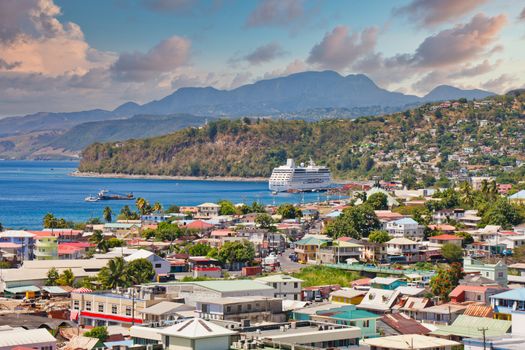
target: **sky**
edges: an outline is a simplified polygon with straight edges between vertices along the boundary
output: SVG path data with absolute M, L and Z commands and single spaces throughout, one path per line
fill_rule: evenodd
M 112 109 L 128 101 L 143 103 L 166 96 L 182 86 L 211 86 L 221 89 L 232 89 L 241 85 L 309 70 L 334 70 L 343 75 L 362 73 L 367 75 L 383 88 L 422 96 L 437 85 L 447 84 L 465 88 L 479 88 L 499 93 L 525 86 L 525 0 L 519 0 L 176 0 L 0 0 L 0 116 L 21 115 L 38 112 L 76 111 L 97 108 Z

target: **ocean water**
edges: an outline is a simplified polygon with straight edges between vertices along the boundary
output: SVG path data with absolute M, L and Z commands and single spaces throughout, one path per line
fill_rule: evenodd
M 222 199 L 228 199 L 235 203 L 250 203 L 257 201 L 266 204 L 312 202 L 326 199 L 325 195 L 316 193 L 294 194 L 285 193 L 274 195 L 269 191 L 267 182 L 204 181 L 174 180 L 86 178 L 68 176 L 77 168 L 78 162 L 28 161 L 0 161 L 0 222 L 5 228 L 22 229 L 40 229 L 43 216 L 49 212 L 59 217 L 74 221 L 84 221 L 93 217 L 101 217 L 104 206 L 110 206 L 116 214 L 126 203 L 134 208 L 134 201 L 111 201 L 85 202 L 84 198 L 90 195 L 96 195 L 102 188 L 118 193 L 132 193 L 137 197 L 144 197 L 153 204 L 156 200 L 166 207 L 173 204 L 180 205 L 195 205 L 205 202 L 216 202 Z

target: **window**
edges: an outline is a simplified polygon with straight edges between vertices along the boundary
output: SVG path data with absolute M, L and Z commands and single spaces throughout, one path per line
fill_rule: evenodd
M 91 307 L 92 305 L 91 301 L 86 301 L 85 304 L 85 308 L 87 311 L 91 311 Z
M 238 312 L 241 312 L 242 310 L 242 305 L 238 305 L 237 308 Z
M 249 303 L 247 306 L 248 311 L 251 311 L 252 307 L 251 303 L 250 305 Z
M 363 327 L 367 327 L 365 328 L 369 327 L 369 320 L 364 320 L 363 323 Z
M 227 306 L 226 309 L 226 310 L 228 313 L 231 312 L 231 306 Z
M 298 288 L 298 282 L 294 282 L 294 288 Z
M 167 336 L 165 338 L 164 344 L 165 342 L 164 346 L 165 344 L 165 348 L 169 348 L 170 344 L 170 338 L 171 337 Z
M 161 268 L 161 264 L 160 263 L 156 263 L 155 266 L 155 268 Z
M 113 304 L 111 309 L 111 313 L 113 314 L 117 314 L 118 313 L 117 309 L 117 305 L 115 304 Z
M 273 288 L 277 289 L 277 283 L 273 283 Z
M 73 303 L 73 309 L 77 309 L 78 311 L 79 307 L 79 302 L 78 300 L 74 300 Z
M 98 305 L 98 312 L 99 312 L 103 313 L 104 311 L 104 304 L 100 303 Z

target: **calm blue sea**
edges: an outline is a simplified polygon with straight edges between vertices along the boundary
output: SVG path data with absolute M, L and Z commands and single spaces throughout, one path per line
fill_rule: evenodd
M 0 161 L 0 222 L 4 227 L 20 229 L 39 229 L 44 215 L 49 212 L 72 221 L 83 221 L 93 217 L 101 217 L 103 208 L 108 205 L 117 213 L 126 203 L 134 207 L 134 201 L 115 201 L 85 202 L 84 198 L 89 195 L 96 195 L 100 189 L 107 189 L 113 192 L 122 193 L 134 192 L 135 197 L 144 197 L 152 203 L 158 201 L 166 207 L 172 204 L 183 205 L 194 205 L 209 201 L 216 202 L 222 199 L 227 199 L 235 202 L 251 203 L 257 201 L 267 204 L 310 202 L 318 200 L 320 195 L 315 193 L 301 194 L 291 194 L 285 193 L 273 196 L 267 187 L 267 182 L 237 182 L 123 179 L 87 178 L 74 177 L 67 175 L 76 169 L 78 162 L 26 161 Z

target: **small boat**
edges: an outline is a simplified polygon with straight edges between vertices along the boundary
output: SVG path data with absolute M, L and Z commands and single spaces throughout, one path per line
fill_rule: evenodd
M 130 200 L 134 199 L 134 195 L 132 193 L 124 194 L 110 193 L 110 191 L 106 190 L 101 190 L 98 194 L 98 200 Z
M 100 199 L 98 197 L 94 196 L 89 196 L 84 199 L 87 202 L 96 202 Z

